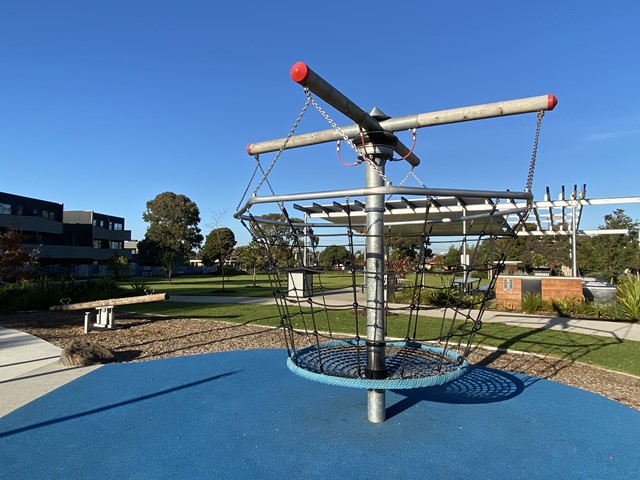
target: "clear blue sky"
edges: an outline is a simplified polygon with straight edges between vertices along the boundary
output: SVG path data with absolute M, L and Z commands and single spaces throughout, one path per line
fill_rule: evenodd
M 544 118 L 533 192 L 540 200 L 547 185 L 553 193 L 587 183 L 589 198 L 640 195 L 637 160 L 640 149 L 640 6 L 639 2 L 475 1 L 427 2 L 338 1 L 300 2 L 133 1 L 52 1 L 10 0 L 0 3 L 0 190 L 62 203 L 66 209 L 90 210 L 124 217 L 135 239 L 142 239 L 147 228 L 141 217 L 148 201 L 165 190 L 186 195 L 199 205 L 205 235 L 219 216 L 218 225 L 231 227 L 242 245 L 249 237 L 232 217 L 255 163 L 245 152 L 246 144 L 286 136 L 305 99 L 302 89 L 288 78 L 291 65 L 302 60 L 367 111 L 375 105 L 389 115 L 398 116 L 552 93 L 560 99 L 557 107 Z M 525 184 L 535 126 L 535 114 L 419 129 L 416 152 L 423 162 L 415 172 L 430 187 L 521 190 Z M 273 184 L 277 194 L 362 186 L 363 169 L 341 167 L 332 144 L 293 150 L 283 156 L 273 173 Z M 582 228 L 596 228 L 614 207 L 586 209 Z M 329 128 L 315 111 L 309 111 L 299 128 L 299 134 Z M 398 182 L 407 172 L 407 166 L 394 165 L 389 175 Z M 639 205 L 620 205 L 634 219 L 640 218 Z M 351 122 L 335 114 L 340 126 Z M 409 132 L 400 137 L 410 145 Z

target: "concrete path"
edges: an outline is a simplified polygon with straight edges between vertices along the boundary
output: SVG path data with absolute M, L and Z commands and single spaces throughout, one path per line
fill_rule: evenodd
M 0 327 L 0 417 L 65 384 L 93 370 L 98 367 L 64 367 L 59 362 L 61 349 L 45 341 L 31 335 L 18 331 Z

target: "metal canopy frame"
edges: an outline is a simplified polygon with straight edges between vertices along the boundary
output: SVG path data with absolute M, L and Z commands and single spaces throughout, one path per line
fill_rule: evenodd
M 367 234 L 366 242 L 367 332 L 367 378 L 376 379 L 385 378 L 385 348 L 384 247 L 383 236 L 394 223 L 390 219 L 394 211 L 405 209 L 419 208 L 418 201 L 400 198 L 397 202 L 391 202 L 384 197 L 389 194 L 385 173 L 385 165 L 396 153 L 414 167 L 420 163 L 420 159 L 395 136 L 395 132 L 431 126 L 525 113 L 540 112 L 553 109 L 557 103 L 556 97 L 550 94 L 540 96 L 395 118 L 384 116 L 377 108 L 368 114 L 302 62 L 295 63 L 290 72 L 292 80 L 303 86 L 306 93 L 312 92 L 353 121 L 355 125 L 323 131 L 295 136 L 291 133 L 287 138 L 247 145 L 247 153 L 254 155 L 339 140 L 352 139 L 359 158 L 365 163 L 365 192 L 360 195 L 364 200 L 364 224 Z M 487 195 L 466 194 L 456 191 L 431 202 L 439 211 L 441 225 L 453 215 L 447 208 L 469 208 L 485 202 Z M 385 421 L 385 390 L 368 390 L 368 420 L 377 423 Z M 299 207 L 310 209 L 311 215 L 325 215 L 331 220 L 337 220 L 342 206 L 339 202 L 328 205 L 313 204 L 309 207 Z M 233 216 L 246 219 L 248 208 L 261 201 L 254 196 Z M 514 213 L 522 219 L 528 208 L 520 210 L 516 203 L 516 198 L 511 198 L 509 202 Z M 305 198 L 309 200 L 327 198 L 321 195 L 314 196 L 304 195 L 296 198 L 289 196 L 291 200 Z M 521 192 L 522 197 L 518 199 L 530 202 L 529 192 Z M 471 219 L 473 214 L 465 212 L 462 219 Z M 494 228 L 505 224 L 503 215 Z M 536 134 L 531 170 L 535 159 Z M 484 197 L 482 202 L 473 201 L 475 197 Z M 487 202 L 488 207 L 495 210 L 497 206 Z M 468 222 L 462 221 L 464 229 Z M 446 197 L 454 197 L 450 202 Z
M 571 235 L 574 228 L 578 235 L 630 234 L 629 229 L 581 229 L 582 208 L 593 205 L 611 205 L 631 203 L 640 203 L 640 196 L 597 198 L 587 199 L 586 186 L 578 193 L 575 187 L 569 198 L 564 198 L 566 188 L 562 187 L 559 200 L 549 200 L 549 186 L 543 200 L 531 201 L 516 194 L 504 199 L 503 203 L 495 203 L 489 198 L 476 196 L 480 194 L 495 194 L 507 192 L 461 191 L 454 192 L 447 189 L 448 196 L 437 196 L 443 191 L 435 189 L 423 189 L 434 196 L 427 199 L 406 198 L 401 195 L 399 199 L 385 200 L 385 225 L 406 222 L 410 224 L 422 224 L 423 215 L 428 207 L 431 216 L 440 220 L 455 217 L 460 220 L 479 218 L 479 216 L 491 214 L 495 217 L 493 224 L 514 226 L 521 222 L 523 212 L 532 212 L 526 220 L 537 227 L 533 230 L 521 229 L 514 233 L 520 236 L 564 236 Z M 346 223 L 347 207 L 352 219 L 363 218 L 365 214 L 365 205 L 356 199 L 348 205 L 335 201 L 331 204 L 293 205 L 295 209 L 302 212 L 312 219 L 327 221 L 343 227 Z M 433 236 L 450 236 L 459 234 L 453 225 L 434 231 Z M 417 233 L 419 226 L 406 230 L 391 228 L 391 233 Z M 355 220 L 354 225 L 360 224 Z M 319 223 L 318 226 L 327 226 Z

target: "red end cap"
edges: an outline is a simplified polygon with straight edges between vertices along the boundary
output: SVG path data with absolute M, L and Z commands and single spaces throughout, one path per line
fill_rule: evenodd
M 290 73 L 291 79 L 300 84 L 305 84 L 308 77 L 309 69 L 305 63 L 301 62 L 297 62 L 292 66 Z
M 246 150 L 247 152 L 247 154 L 252 155 L 251 150 L 252 144 L 247 144 Z
M 556 105 L 557 105 L 558 101 L 558 99 L 552 94 L 548 94 L 548 110 L 553 110 Z

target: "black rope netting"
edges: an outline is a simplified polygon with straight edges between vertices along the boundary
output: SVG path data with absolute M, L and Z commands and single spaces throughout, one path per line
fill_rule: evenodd
M 366 388 L 410 388 L 446 382 L 462 372 L 475 335 L 481 328 L 484 309 L 491 297 L 497 277 L 504 265 L 508 246 L 517 225 L 524 221 L 527 212 L 516 211 L 516 223 L 509 223 L 503 210 L 498 209 L 499 199 L 492 200 L 481 215 L 443 215 L 437 197 L 426 196 L 413 199 L 401 198 L 410 215 L 399 221 L 385 221 L 383 271 L 368 271 L 366 265 L 368 232 L 363 222 L 364 202 L 347 198 L 323 206 L 315 203 L 309 207 L 292 206 L 306 214 L 304 219 L 292 217 L 283 202 L 277 202 L 279 213 L 256 215 L 248 211 L 242 218 L 243 223 L 263 250 L 267 259 L 267 271 L 278 310 L 291 370 L 304 376 L 329 383 Z M 372 379 L 367 376 L 367 349 L 366 330 L 369 309 L 382 309 L 384 313 L 385 343 L 385 379 Z M 369 292 L 373 286 L 383 285 L 383 291 Z

